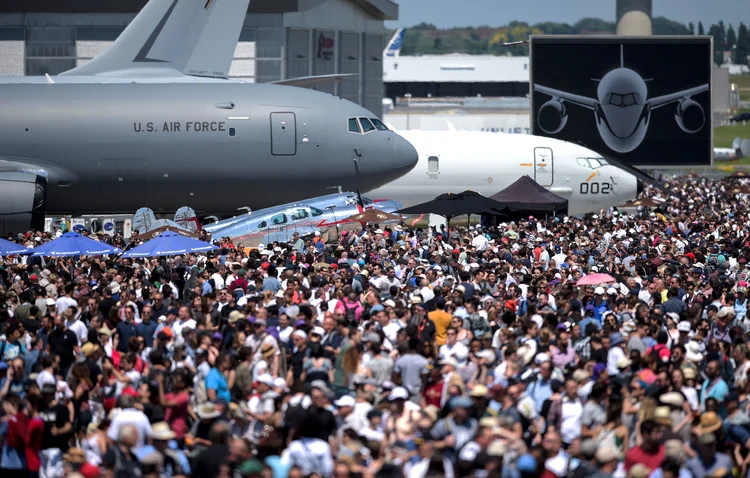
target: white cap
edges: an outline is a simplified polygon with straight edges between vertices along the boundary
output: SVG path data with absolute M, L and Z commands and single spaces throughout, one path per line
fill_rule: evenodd
M 455 367 L 459 366 L 458 365 L 457 361 L 453 357 L 449 357 L 444 359 L 439 362 L 440 365 L 449 365 Z
M 614 287 L 609 287 L 611 288 L 608 288 L 606 292 L 607 292 L 608 295 L 617 295 L 618 292 L 617 291 Z
M 541 353 L 536 355 L 535 360 L 536 365 L 540 365 L 550 360 L 549 356 L 545 353 Z
M 355 400 L 352 396 L 348 395 L 344 395 L 333 403 L 337 407 L 354 407 L 356 402 L 355 401 Z
M 158 317 L 157 322 L 166 322 L 166 316 L 164 315 L 162 315 Z
M 287 384 L 285 379 L 281 377 L 276 377 L 278 378 L 273 379 L 273 387 L 276 388 L 280 388 L 284 390 L 288 390 Z
M 319 335 L 321 338 L 325 336 L 325 330 L 321 327 L 317 326 L 312 329 L 311 334 Z
M 596 287 L 594 293 L 596 295 L 604 295 L 605 293 L 605 291 L 603 287 Z
M 260 374 L 256 379 L 257 383 L 262 383 L 268 385 L 269 387 L 273 387 L 274 383 L 274 379 L 273 378 L 270 374 L 266 373 L 262 374 Z
M 377 235 L 378 234 L 382 235 L 383 234 L 383 230 L 381 229 L 377 229 L 374 233 Z
M 677 324 L 677 328 L 679 332 L 683 332 L 687 333 L 691 331 L 691 323 L 688 321 L 682 321 Z
M 542 316 L 538 314 L 534 314 L 531 318 L 532 321 L 540 328 L 543 326 L 544 320 Z
M 395 308 L 396 307 L 396 303 L 391 299 L 389 299 L 383 302 L 383 306 Z
M 398 400 L 396 399 L 408 400 L 409 398 L 409 392 L 403 387 L 395 387 L 391 392 L 388 397 L 388 400 Z

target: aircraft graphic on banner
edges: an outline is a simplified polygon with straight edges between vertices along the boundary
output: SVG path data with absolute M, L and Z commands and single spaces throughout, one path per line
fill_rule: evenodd
M 534 90 L 553 97 L 539 108 L 537 122 L 542 131 L 551 135 L 558 134 L 565 126 L 568 119 L 565 102 L 593 110 L 600 136 L 609 148 L 619 153 L 627 153 L 636 149 L 643 141 L 647 132 L 652 110 L 677 102 L 675 117 L 677 124 L 685 133 L 692 134 L 696 133 L 704 127 L 706 121 L 704 109 L 691 97 L 697 94 L 709 91 L 709 83 L 674 93 L 648 99 L 647 79 L 643 78 L 633 70 L 625 67 L 624 60 L 624 46 L 620 44 L 621 50 L 621 65 L 607 73 L 599 82 L 596 98 L 590 98 L 535 84 Z

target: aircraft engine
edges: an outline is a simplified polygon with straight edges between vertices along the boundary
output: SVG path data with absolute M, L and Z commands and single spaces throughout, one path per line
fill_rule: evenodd
M 33 173 L 23 172 L 0 172 L 0 234 L 25 232 L 32 229 L 40 231 L 44 229 L 44 224 L 46 205 L 47 181 L 45 177 Z
M 705 123 L 705 116 L 703 108 L 696 102 L 690 99 L 686 99 L 679 102 L 675 114 L 675 119 L 678 125 L 684 132 L 692 134 L 701 130 Z
M 565 107 L 562 101 L 558 99 L 552 99 L 541 106 L 538 112 L 537 122 L 541 130 L 548 134 L 555 134 L 561 131 L 565 126 L 568 119 L 568 115 Z

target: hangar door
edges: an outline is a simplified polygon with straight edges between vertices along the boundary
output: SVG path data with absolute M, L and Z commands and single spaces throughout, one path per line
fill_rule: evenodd
M 271 113 L 270 117 L 271 121 L 271 143 L 272 155 L 281 156 L 292 156 L 296 154 L 296 119 L 294 113 L 283 113 Z

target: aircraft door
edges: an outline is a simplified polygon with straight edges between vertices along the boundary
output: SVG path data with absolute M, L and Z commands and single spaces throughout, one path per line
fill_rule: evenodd
M 296 119 L 294 113 L 280 113 L 271 113 L 270 117 L 271 121 L 271 151 L 273 156 L 292 156 L 296 155 L 297 146 L 296 141 Z
M 542 147 L 538 147 L 534 149 L 534 178 L 536 182 L 545 187 L 552 186 L 554 178 L 553 152 L 550 148 Z

